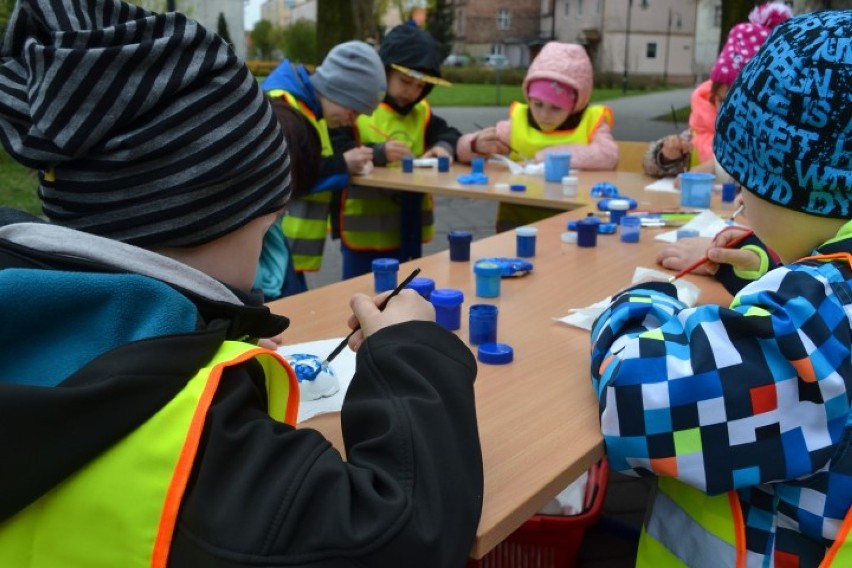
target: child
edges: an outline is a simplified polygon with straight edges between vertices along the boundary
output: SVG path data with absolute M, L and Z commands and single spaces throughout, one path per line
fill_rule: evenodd
M 718 108 L 741 69 L 755 55 L 774 27 L 792 17 L 792 10 L 781 1 L 757 6 L 749 14 L 749 23 L 739 23 L 730 30 L 726 42 L 711 71 L 710 79 L 700 84 L 692 93 L 689 129 L 680 134 L 667 136 L 650 144 L 643 161 L 643 168 L 646 174 L 659 177 L 667 176 L 672 177 L 688 170 L 716 173 L 716 165 L 713 157 L 712 146 Z
M 351 345 L 358 348 L 356 370 L 340 414 L 346 458 L 314 429 L 294 427 L 300 398 L 294 374 L 277 353 L 256 347 L 254 338 L 272 336 L 288 327 L 287 318 L 273 314 L 249 294 L 264 234 L 286 203 L 289 193 L 290 155 L 268 98 L 225 41 L 179 13 L 156 14 L 116 0 L 18 0 L 0 47 L 0 141 L 13 158 L 37 169 L 46 222 L 26 213 L 0 211 L 0 439 L 6 467 L 0 468 L 0 566 L 91 567 L 160 566 L 190 567 L 233 566 L 464 566 L 471 549 L 480 514 L 483 486 L 473 387 L 477 363 L 464 343 L 435 323 L 433 307 L 413 291 L 403 291 L 379 312 L 376 299 L 356 294 L 350 303 L 360 328 Z
M 304 65 L 296 65 L 285 59 L 260 85 L 271 98 L 279 97 L 302 113 L 319 133 L 324 158 L 320 166 L 320 180 L 306 197 L 291 202 L 281 224 L 281 228 L 287 240 L 295 269 L 301 276 L 303 290 L 305 272 L 320 270 L 328 225 L 331 220 L 333 237 L 337 237 L 337 215 L 332 213 L 336 194 L 348 185 L 350 176 L 361 172 L 370 165 L 373 155 L 371 148 L 358 146 L 344 150 L 341 146 L 335 148 L 330 130 L 353 126 L 358 115 L 371 114 L 383 97 L 386 87 L 383 66 L 374 49 L 365 42 L 351 41 L 336 46 L 329 52 L 314 74 L 310 76 Z
M 488 129 L 463 136 L 458 143 L 458 160 L 469 163 L 474 155 L 487 155 L 488 149 L 481 147 L 481 138 L 493 143 L 495 137 L 505 146 L 520 152 L 511 156 L 515 160 L 530 158 L 542 163 L 547 152 L 568 152 L 572 153 L 571 168 L 583 170 L 613 170 L 617 166 L 619 154 L 618 147 L 611 134 L 613 115 L 608 106 L 589 104 L 593 86 L 593 68 L 585 49 L 580 45 L 555 42 L 548 42 L 530 65 L 523 83 L 523 89 L 527 103 L 513 103 L 510 109 L 510 119 L 497 124 L 496 129 Z M 497 229 L 501 231 L 540 220 L 559 212 L 552 209 L 500 203 L 498 214 Z
M 825 11 L 796 17 L 777 27 L 756 57 L 745 66 L 720 108 L 713 151 L 721 166 L 744 188 L 743 199 L 752 229 L 785 264 L 742 289 L 729 308 L 707 305 L 689 309 L 679 302 L 671 283 L 644 283 L 618 294 L 592 328 L 592 381 L 600 402 L 602 430 L 611 467 L 638 475 L 656 475 L 658 488 L 642 530 L 638 566 L 702 565 L 782 566 L 852 565 L 852 549 L 847 541 L 852 517 L 852 468 L 850 399 L 852 395 L 852 209 L 852 131 L 852 53 L 849 48 L 852 11 Z
M 379 53 L 387 75 L 387 95 L 372 115 L 358 117 L 357 134 L 361 142 L 373 148 L 373 160 L 376 167 L 396 163 L 406 156 L 425 157 L 445 156 L 451 159 L 461 133 L 433 113 L 426 99 L 434 85 L 450 85 L 440 77 L 441 52 L 438 45 L 428 33 L 415 26 L 397 26 L 390 31 L 381 43 Z M 421 243 L 431 241 L 434 232 L 433 203 L 431 195 L 356 187 L 350 187 L 343 194 L 341 219 L 341 247 L 344 279 L 371 272 L 372 259 L 392 256 L 403 261 L 421 256 Z

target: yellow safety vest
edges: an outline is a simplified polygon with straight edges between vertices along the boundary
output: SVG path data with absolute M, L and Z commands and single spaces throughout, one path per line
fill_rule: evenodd
M 528 119 L 528 104 L 514 102 L 510 109 L 511 131 L 510 145 L 520 153 L 530 158 L 540 151 L 550 147 L 569 144 L 589 144 L 597 130 L 603 122 L 613 126 L 613 117 L 611 109 L 604 105 L 591 105 L 587 107 L 579 124 L 573 130 L 558 130 L 545 133 L 532 126 Z M 510 228 L 535 222 L 554 215 L 559 211 L 548 208 L 501 203 L 498 209 L 497 219 L 498 231 L 506 230 Z M 512 153 L 511 157 L 514 161 L 521 159 L 520 155 Z
M 398 199 L 400 191 L 382 190 L 355 186 L 345 189 L 341 218 L 341 237 L 348 248 L 355 250 L 392 250 L 400 248 L 401 213 Z M 359 116 L 356 123 L 360 139 L 364 143 L 382 143 L 388 141 L 384 134 L 408 145 L 415 156 L 422 155 L 425 150 L 425 134 L 431 115 L 431 108 L 423 99 L 406 115 L 400 115 L 385 103 L 381 103 L 371 116 Z M 425 243 L 432 240 L 434 232 L 433 200 L 431 194 L 424 194 L 421 204 L 421 240 Z
M 172 400 L 125 438 L 17 514 L 0 525 L 0 566 L 20 568 L 124 568 L 163 567 L 167 565 L 172 538 L 185 488 L 192 470 L 207 414 L 225 368 L 255 358 L 265 371 L 269 416 L 289 424 L 296 424 L 300 390 L 295 374 L 279 354 L 247 343 L 228 341 L 223 344 L 208 364 L 198 372 Z
M 331 191 L 309 195 L 289 202 L 281 223 L 282 230 L 287 240 L 296 271 L 318 271 L 321 266 L 329 220 Z M 310 108 L 287 91 L 281 90 L 272 90 L 267 93 L 270 97 L 283 97 L 287 103 L 306 117 L 319 134 L 323 157 L 334 155 L 325 119 L 318 119 Z

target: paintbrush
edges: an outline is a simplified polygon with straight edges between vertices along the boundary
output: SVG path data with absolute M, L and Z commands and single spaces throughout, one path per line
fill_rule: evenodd
M 678 122 L 676 110 L 673 104 L 672 103 L 671 108 L 672 118 L 673 120 L 676 132 L 680 133 L 679 120 Z
M 375 125 L 370 123 L 368 125 L 373 131 L 377 133 L 381 136 L 387 141 L 394 141 L 394 138 Z
M 320 371 L 326 369 L 332 360 L 339 355 L 347 344 L 349 340 L 360 328 L 360 324 L 356 324 L 354 328 L 322 362 L 320 365 Z M 383 311 L 386 307 L 388 303 L 392 298 L 400 293 L 420 272 L 420 268 L 415 268 L 409 276 L 405 279 L 388 295 L 384 299 L 378 306 L 379 311 Z
M 519 156 L 523 162 L 528 162 L 531 160 L 522 153 L 507 143 L 505 144 L 511 152 Z M 481 130 L 485 128 L 477 123 L 474 123 L 474 127 Z
M 734 213 L 730 216 L 729 221 L 731 222 L 735 222 L 736 218 L 742 213 L 746 205 L 742 204 L 734 211 Z
M 669 278 L 669 283 L 673 283 L 678 279 L 688 274 L 709 261 L 709 259 L 706 255 L 689 265 L 673 276 Z M 749 230 L 744 232 L 743 234 L 735 238 L 724 246 L 724 248 L 733 248 L 737 246 L 752 235 L 754 232 Z

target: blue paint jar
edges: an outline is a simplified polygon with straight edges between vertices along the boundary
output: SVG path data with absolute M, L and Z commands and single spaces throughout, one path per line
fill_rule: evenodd
M 405 173 L 413 173 L 414 169 L 414 160 L 412 156 L 407 156 L 402 158 L 402 171 Z
M 581 247 L 595 247 L 597 240 L 598 226 L 600 222 L 592 217 L 587 217 L 577 222 L 577 245 Z
M 528 226 L 522 226 L 515 229 L 516 235 L 516 256 L 523 258 L 530 258 L 535 256 L 536 252 L 536 238 L 538 230 L 537 228 Z
M 608 205 L 610 216 L 610 223 L 618 225 L 627 213 L 630 208 L 630 201 L 619 199 L 611 199 Z
M 485 162 L 484 158 L 474 158 L 471 162 L 471 172 L 474 174 L 484 174 Z
M 464 299 L 463 291 L 455 289 L 445 288 L 443 289 L 435 289 L 430 296 L 430 301 L 435 308 L 436 320 L 438 324 L 451 331 L 459 330 L 461 323 L 461 309 Z
M 474 264 L 474 272 L 476 276 L 476 296 L 486 298 L 490 298 L 499 297 L 502 272 L 502 267 L 497 262 L 483 261 L 479 261 Z
M 374 289 L 377 294 L 385 291 L 392 290 L 397 286 L 397 276 L 399 268 L 399 260 L 390 258 L 381 258 L 373 260 L 371 265 L 374 276 Z
M 424 299 L 429 300 L 432 292 L 435 288 L 435 281 L 429 278 L 416 277 L 405 287 L 416 290 Z
M 484 343 L 492 343 L 496 342 L 497 334 L 497 328 L 498 310 L 497 306 L 489 304 L 475 304 L 470 307 L 469 312 L 469 343 L 472 345 L 478 345 Z
M 631 243 L 638 243 L 640 239 L 641 221 L 641 217 L 626 216 L 621 219 L 620 230 L 620 237 L 622 242 Z
M 737 183 L 723 183 L 722 186 L 722 197 L 721 195 L 722 202 L 729 203 L 734 201 L 736 197 L 737 193 Z
M 456 262 L 465 262 L 470 260 L 470 245 L 473 237 L 470 231 L 460 231 L 449 231 L 447 237 L 448 237 L 450 253 L 450 260 Z
M 438 172 L 450 172 L 450 160 L 449 156 L 438 156 L 437 160 Z

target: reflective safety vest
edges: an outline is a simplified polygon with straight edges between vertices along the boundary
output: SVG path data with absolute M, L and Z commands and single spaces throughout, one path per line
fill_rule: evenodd
M 603 105 L 591 105 L 586 108 L 579 124 L 573 130 L 557 130 L 545 133 L 530 124 L 527 104 L 515 102 L 510 109 L 511 132 L 510 145 L 521 154 L 531 159 L 538 152 L 550 147 L 571 144 L 585 145 L 590 143 L 601 124 L 605 122 L 611 127 L 614 121 L 611 109 Z M 498 231 L 506 230 L 510 228 L 535 222 L 554 215 L 559 211 L 548 208 L 503 203 L 499 204 L 497 220 Z M 513 153 L 510 157 L 514 160 L 522 159 L 520 155 Z
M 194 462 L 208 411 L 225 368 L 254 359 L 264 368 L 268 397 L 268 412 L 271 417 L 289 424 L 296 423 L 299 400 L 298 380 L 292 370 L 278 353 L 242 342 L 226 341 L 210 362 L 196 373 L 173 399 L 133 432 L 27 507 L 0 525 L 0 566 L 20 568 L 145 568 L 166 566 L 181 503 Z
M 384 190 L 354 186 L 345 189 L 341 215 L 341 238 L 348 248 L 355 250 L 393 250 L 401 247 L 401 211 L 399 200 L 400 192 L 392 190 Z M 385 103 L 381 103 L 371 116 L 359 116 L 356 123 L 361 141 L 365 143 L 385 143 L 387 139 L 384 134 L 409 146 L 415 156 L 422 155 L 425 150 L 425 134 L 431 115 L 431 107 L 423 99 L 406 115 L 399 114 Z M 421 229 L 421 241 L 425 243 L 432 240 L 434 233 L 433 197 L 426 193 L 421 201 L 420 225 Z
M 294 266 L 297 271 L 318 271 L 321 266 L 329 220 L 331 192 L 325 191 L 288 202 L 286 213 L 281 222 L 282 231 L 287 239 Z M 323 157 L 332 156 L 333 151 L 325 119 L 318 119 L 310 108 L 287 91 L 281 90 L 272 90 L 267 93 L 271 98 L 280 97 L 306 117 L 319 134 Z

